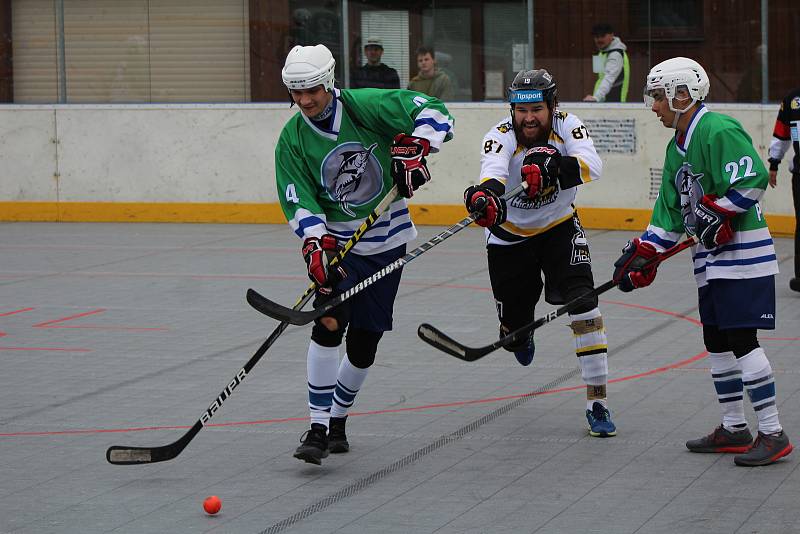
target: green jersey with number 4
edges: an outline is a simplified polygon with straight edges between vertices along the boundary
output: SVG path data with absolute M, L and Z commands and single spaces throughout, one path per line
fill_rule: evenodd
M 678 134 L 672 139 L 667 147 L 661 186 L 650 223 L 642 238 L 663 249 L 674 245 L 684 233 L 694 236 L 695 230 L 694 207 L 704 195 L 716 195 L 718 204 L 724 209 L 737 213 L 731 222 L 734 233 L 732 241 L 709 250 L 698 244 L 693 250 L 695 275 L 698 286 L 705 286 L 707 280 L 720 278 L 731 279 L 757 278 L 776 274 L 778 270 L 773 242 L 759 204 L 768 182 L 768 174 L 748 135 L 738 121 L 726 115 L 710 112 L 702 103 L 693 116 L 685 136 Z
M 347 241 L 391 188 L 389 146 L 399 132 L 429 139 L 432 153 L 452 137 L 453 119 L 438 99 L 407 90 L 360 89 L 342 90 L 334 88 L 330 118 L 327 123 L 314 122 L 299 111 L 284 127 L 275 150 L 276 177 L 280 204 L 292 229 L 301 239 L 331 233 L 341 242 Z M 353 252 L 363 255 L 376 254 L 402 245 L 415 237 L 416 233 L 404 198 L 398 198 L 381 216 L 355 246 Z

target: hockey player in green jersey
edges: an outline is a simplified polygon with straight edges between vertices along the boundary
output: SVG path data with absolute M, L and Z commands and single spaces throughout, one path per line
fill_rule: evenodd
M 425 158 L 452 137 L 453 119 L 438 99 L 410 91 L 373 89 L 340 90 L 334 87 L 335 59 L 324 45 L 294 47 L 288 54 L 281 76 L 293 102 L 301 110 L 284 125 L 275 150 L 276 175 L 279 200 L 291 228 L 303 242 L 302 253 L 311 280 L 317 285 L 318 299 L 332 297 L 405 255 L 407 242 L 417 237 L 406 203 L 418 187 L 430 180 Z M 293 456 L 318 466 L 329 453 L 342 453 L 350 450 L 345 431 L 347 413 L 364 382 L 384 332 L 392 329 L 392 309 L 402 273 L 398 269 L 315 321 L 307 355 L 308 393 L 311 425 Z M 344 244 L 389 191 L 397 184 L 398 196 L 335 268 L 328 263 L 340 244 Z M 346 356 L 339 362 L 339 348 L 346 330 Z
M 683 233 L 696 236 L 699 242 L 693 250 L 694 272 L 697 284 L 704 343 L 709 354 L 712 377 L 722 412 L 722 424 L 707 436 L 688 441 L 685 446 L 692 452 L 721 453 L 742 453 L 734 457 L 736 465 L 749 466 L 767 465 L 790 453 L 792 446 L 779 421 L 772 367 L 757 339 L 757 329 L 775 329 L 775 275 L 778 270 L 773 242 L 759 204 L 768 182 L 768 174 L 752 144 L 751 138 L 734 118 L 710 111 L 704 104 L 710 85 L 706 72 L 698 63 L 688 58 L 676 57 L 655 65 L 647 76 L 644 100 L 665 126 L 677 131 L 667 147 L 661 186 L 649 226 L 642 236 L 629 241 L 615 265 L 614 278 L 623 292 L 650 285 L 656 276 L 656 266 L 641 268 L 647 260 L 677 242 Z M 743 396 L 745 389 L 757 416 L 758 433 L 754 443 L 744 415 Z

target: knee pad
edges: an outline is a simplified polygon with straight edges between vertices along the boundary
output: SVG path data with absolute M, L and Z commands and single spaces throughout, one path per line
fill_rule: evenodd
M 350 328 L 346 341 L 347 356 L 351 364 L 356 367 L 362 369 L 368 368 L 373 364 L 377 350 L 378 343 L 382 337 L 383 332 L 370 331 L 358 328 Z
M 726 335 L 730 349 L 734 354 L 737 359 L 742 357 L 748 354 L 760 346 L 757 339 L 757 330 L 754 328 L 745 328 L 741 329 L 732 329 L 721 332 Z
M 340 324 L 340 328 L 334 331 L 330 330 L 317 320 L 316 320 L 312 330 L 311 339 L 322 347 L 337 347 L 341 344 L 345 329 L 341 327 L 341 322 Z
M 569 288 L 565 293 L 566 302 L 570 302 L 583 296 L 588 293 L 592 293 L 592 295 L 582 299 L 580 304 L 573 310 L 572 314 L 577 315 L 589 312 L 598 307 L 598 295 L 593 292 L 594 287 L 585 285 L 579 285 Z
M 707 351 L 711 353 L 724 353 L 730 351 L 731 349 L 728 342 L 728 337 L 714 325 L 703 325 L 703 340 Z

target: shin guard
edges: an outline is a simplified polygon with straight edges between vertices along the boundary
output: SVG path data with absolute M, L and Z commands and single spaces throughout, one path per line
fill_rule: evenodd
M 605 330 L 599 308 L 594 308 L 588 312 L 580 314 L 570 315 L 572 322 L 570 326 L 574 336 L 576 354 L 580 362 L 582 377 L 587 386 L 587 405 L 591 406 L 596 400 L 606 405 L 606 388 L 608 372 L 607 357 L 608 348 Z

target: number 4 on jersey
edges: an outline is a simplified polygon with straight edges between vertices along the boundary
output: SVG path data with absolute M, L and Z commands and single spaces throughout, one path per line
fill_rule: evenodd
M 293 183 L 289 183 L 286 188 L 285 195 L 287 202 L 295 203 L 296 205 L 299 201 L 299 198 L 296 193 L 295 187 Z

